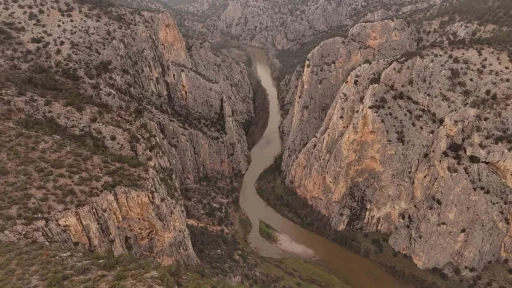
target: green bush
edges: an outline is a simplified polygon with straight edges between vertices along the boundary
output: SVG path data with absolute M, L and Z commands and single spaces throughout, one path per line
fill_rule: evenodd
M 481 161 L 481 159 L 479 157 L 472 155 L 469 156 L 469 161 L 472 163 L 480 163 Z
M 379 253 L 383 253 L 384 251 L 384 246 L 380 239 L 376 238 L 375 238 L 373 239 L 372 240 L 372 245 L 375 246 L 375 247 Z
M 47 287 L 50 288 L 57 288 L 64 287 L 64 281 L 62 275 L 52 273 L 49 277 L 47 281 Z
M 4 166 L 0 166 L 0 176 L 6 176 L 10 174 L 10 172 L 8 168 Z

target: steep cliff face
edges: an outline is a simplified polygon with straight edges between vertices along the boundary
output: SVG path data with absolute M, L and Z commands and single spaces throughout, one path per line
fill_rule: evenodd
M 179 6 L 180 9 L 199 15 L 208 14 L 209 18 L 205 27 L 227 33 L 238 38 L 243 41 L 252 45 L 280 50 L 297 49 L 300 45 L 309 41 L 321 34 L 329 31 L 339 26 L 350 25 L 363 21 L 380 20 L 393 16 L 403 15 L 412 11 L 438 4 L 442 1 L 432 0 L 362 1 L 358 0 L 344 1 L 287 1 L 283 0 L 265 1 L 244 0 L 240 1 L 220 1 L 222 5 L 217 1 L 203 0 L 191 4 Z
M 332 45 L 327 51 L 345 51 L 340 55 L 342 59 L 359 52 L 361 48 L 346 50 L 341 39 L 330 40 L 323 43 L 310 54 L 311 66 L 299 71 L 281 96 L 284 103 L 290 107 L 282 126 L 285 137 L 282 168 L 288 184 L 320 211 L 329 217 L 334 228 L 391 233 L 390 245 L 397 250 L 410 256 L 420 268 L 442 268 L 453 264 L 463 270 L 480 269 L 491 262 L 510 258 L 510 197 L 512 190 L 510 183 L 510 130 L 512 118 L 510 89 L 512 77 L 510 60 L 505 53 L 483 47 L 457 48 L 442 44 L 437 47 L 423 48 L 418 52 L 399 55 L 415 47 L 416 40 L 412 36 L 394 55 L 377 52 L 362 65 L 364 58 L 355 63 L 358 67 L 354 70 L 346 64 L 336 72 L 318 71 L 318 78 L 347 73 L 349 77 L 337 79 L 343 82 L 327 91 L 320 90 L 326 84 L 307 85 L 316 63 L 326 63 L 327 56 L 318 57 L 318 53 L 327 45 Z M 379 42 L 380 47 L 389 47 L 401 43 L 392 41 L 396 32 L 389 30 L 393 38 L 374 30 L 382 24 L 362 25 L 357 34 L 365 38 L 367 47 Z M 322 101 L 317 99 L 329 99 L 318 106 L 324 107 L 325 115 L 317 105 L 311 117 L 309 108 Z M 433 30 L 439 22 L 425 24 L 422 29 Z M 428 33 L 429 37 L 422 35 L 425 40 L 442 36 Z M 459 35 L 472 33 L 467 26 Z
M 282 126 L 283 142 L 283 169 L 287 170 L 294 161 L 297 154 L 315 135 L 322 124 L 328 111 L 336 97 L 337 92 L 352 71 L 363 63 L 381 59 L 394 58 L 408 51 L 416 50 L 416 32 L 403 21 L 384 21 L 367 24 L 359 24 L 351 29 L 347 38 L 336 38 L 325 41 L 311 52 L 304 67 L 296 71 L 294 75 L 289 80 L 289 88 L 281 96 L 285 115 Z
M 192 248 L 186 226 L 184 209 L 180 204 L 168 198 L 163 185 L 151 192 L 118 187 L 113 193 L 106 193 L 91 201 L 92 203 L 82 208 L 66 211 L 54 216 L 54 221 L 42 224 L 36 239 L 71 246 L 82 246 L 91 251 L 107 252 L 111 251 L 116 255 L 131 253 L 141 256 L 150 256 L 155 258 L 161 263 L 165 265 L 177 263 L 184 265 L 196 264 L 198 261 Z
M 253 117 L 252 92 L 245 66 L 228 57 L 214 54 L 206 43 L 186 43 L 173 20 L 167 15 L 118 8 L 83 5 L 65 1 L 37 3 L 37 15 L 32 4 L 20 0 L 20 5 L 1 10 L 2 45 L 0 49 L 1 128 L 5 133 L 1 147 L 7 152 L 0 159 L 2 174 L 0 180 L 6 196 L 2 198 L 1 239 L 10 241 L 31 240 L 82 247 L 93 251 L 150 255 L 165 264 L 178 263 L 190 265 L 198 262 L 191 245 L 180 188 L 184 184 L 197 183 L 203 176 L 230 177 L 246 170 L 248 150 L 242 125 Z M 19 201 L 13 201 L 20 192 L 24 195 Z M 23 28 L 16 23 L 25 23 Z

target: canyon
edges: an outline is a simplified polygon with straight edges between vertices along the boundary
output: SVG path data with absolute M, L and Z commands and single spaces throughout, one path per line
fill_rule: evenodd
M 213 53 L 208 44 L 184 40 L 174 20 L 168 14 L 130 10 L 126 8 L 69 2 L 43 1 L 34 6 L 31 1 L 22 1 L 15 5 L 7 2 L 2 5 L 2 41 L 0 71 L 2 134 L 1 152 L 2 214 L 0 240 L 21 243 L 38 242 L 99 253 L 110 253 L 115 257 L 129 253 L 141 257 L 152 257 L 163 265 L 195 266 L 200 263 L 191 243 L 182 190 L 199 184 L 203 179 L 214 176 L 227 182 L 244 172 L 248 165 L 248 147 L 244 126 L 254 117 L 252 84 L 245 65 L 229 57 Z M 211 215 L 214 219 L 227 212 L 227 208 Z M 227 201 L 236 195 L 226 195 Z
M 15 251 L 37 252 L 37 246 L 64 262 L 97 263 L 90 279 L 73 270 L 71 280 L 56 272 L 53 280 L 39 274 L 20 278 L 19 287 L 64 287 L 81 283 L 143 285 L 153 282 L 161 288 L 174 285 L 274 287 L 313 284 L 317 287 L 459 287 L 510 286 L 512 240 L 510 196 L 512 192 L 512 73 L 510 4 L 503 0 L 493 0 L 483 5 L 473 0 L 313 1 L 285 0 L 109 1 L 4 0 L 0 6 L 0 191 L 0 240 Z M 292 249 L 287 252 L 258 235 L 259 220 L 271 225 Z M 138 262 L 126 255 L 149 261 L 148 270 L 121 268 Z M 142 277 L 116 275 L 122 271 L 149 271 Z M 289 262 L 302 248 L 307 262 Z M 14 281 L 6 269 L 1 284 Z M 303 210 L 292 211 L 282 203 L 291 203 Z M 303 215 L 316 223 L 301 223 Z M 108 270 L 104 264 L 118 263 Z

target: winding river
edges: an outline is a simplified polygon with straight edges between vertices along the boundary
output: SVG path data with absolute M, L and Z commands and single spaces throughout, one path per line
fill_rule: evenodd
M 279 258 L 284 257 L 299 257 L 295 255 L 291 255 L 284 252 L 279 248 L 262 238 L 259 234 L 259 219 L 271 225 L 278 231 L 290 237 L 293 241 L 310 249 L 315 253 L 315 262 L 328 269 L 339 278 L 354 288 L 370 288 L 374 287 L 385 288 L 392 288 L 403 287 L 392 276 L 388 274 L 375 263 L 299 226 L 280 215 L 263 201 L 258 195 L 255 188 L 255 183 L 259 176 L 274 160 L 281 151 L 281 140 L 279 132 L 280 114 L 276 88 L 273 82 L 266 52 L 258 48 L 250 47 L 249 49 L 257 65 L 257 71 L 261 81 L 268 93 L 270 109 L 268 125 L 262 137 L 251 152 L 251 163 L 244 177 L 241 191 L 240 204 L 252 223 L 252 230 L 248 236 L 248 240 L 253 249 L 263 256 Z

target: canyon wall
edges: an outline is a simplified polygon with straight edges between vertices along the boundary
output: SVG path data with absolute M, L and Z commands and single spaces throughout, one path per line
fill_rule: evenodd
M 203 28 L 216 32 L 221 31 L 249 44 L 274 50 L 296 50 L 303 44 L 314 39 L 323 33 L 327 33 L 344 26 L 350 26 L 360 22 L 376 21 L 406 15 L 412 11 L 424 9 L 440 3 L 440 0 L 406 0 L 382 1 L 378 0 L 370 1 L 353 0 L 347 1 L 336 0 L 332 1 L 287 1 L 283 0 L 263 1 L 246 0 L 238 1 L 224 1 L 202 0 L 194 3 L 181 5 L 177 8 L 199 16 L 198 20 L 205 23 Z
M 441 268 L 452 265 L 464 270 L 479 269 L 492 262 L 510 258 L 510 197 L 512 190 L 510 179 L 510 128 L 512 124 L 511 101 L 511 63 L 505 53 L 481 46 L 430 45 L 445 36 L 436 33 L 439 22 L 428 22 L 416 29 L 399 21 L 386 21 L 369 24 L 360 24 L 353 28 L 346 39 L 339 38 L 325 41 L 311 52 L 304 67 L 286 80 L 280 96 L 285 109 L 285 119 L 282 125 L 284 139 L 282 168 L 287 184 L 319 211 L 328 216 L 334 228 L 390 233 L 389 244 L 395 249 L 410 256 L 420 268 Z M 471 34 L 471 27 L 458 24 L 446 30 L 457 30 L 460 37 Z M 420 35 L 424 41 L 422 47 L 416 47 Z
M 242 126 L 253 117 L 251 84 L 245 66 L 231 58 L 213 53 L 208 44 L 184 40 L 174 21 L 168 14 L 144 12 L 121 8 L 85 5 L 69 2 L 50 1 L 38 3 L 39 14 L 31 13 L 28 22 L 23 9 L 2 10 L 2 35 L 7 35 L 0 50 L 0 74 L 2 129 L 6 134 L 1 146 L 7 151 L 0 165 L 5 173 L 0 180 L 4 192 L 0 238 L 5 241 L 39 241 L 103 252 L 112 251 L 116 256 L 126 253 L 153 256 L 164 264 L 194 265 L 198 261 L 191 244 L 180 190 L 182 185 L 198 184 L 201 177 L 229 178 L 243 173 L 248 165 L 248 147 Z M 35 139 L 39 144 L 30 149 L 26 139 Z M 28 7 L 28 1 L 20 1 L 21 7 Z M 14 195 L 25 195 L 15 203 Z M 23 28 L 17 27 L 18 22 L 27 23 Z

